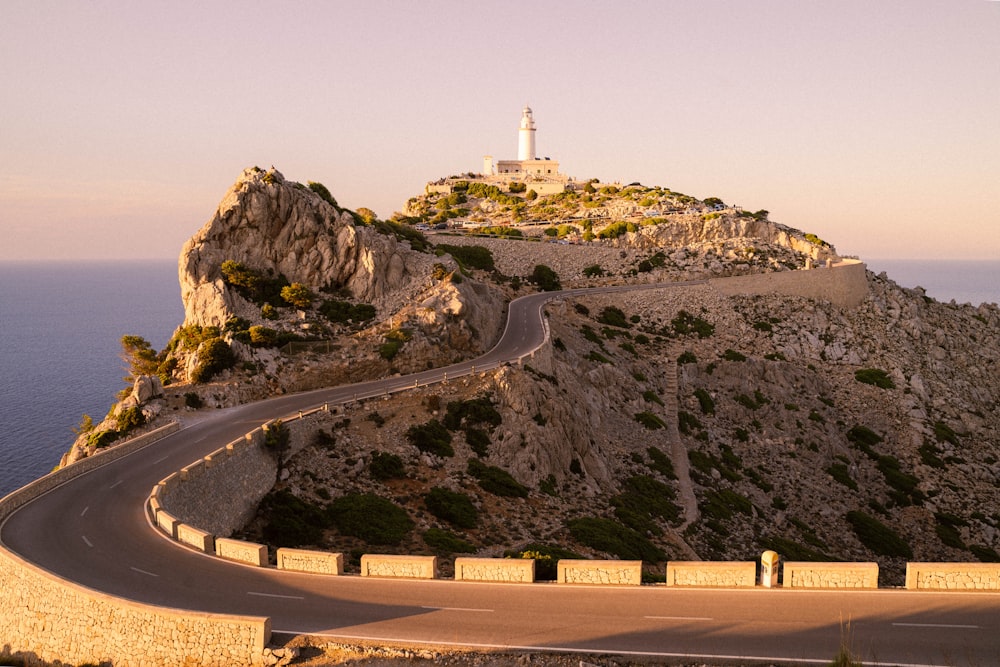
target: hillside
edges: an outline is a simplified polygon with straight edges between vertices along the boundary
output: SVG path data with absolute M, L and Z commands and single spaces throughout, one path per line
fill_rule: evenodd
M 542 287 L 709 279 L 703 284 L 601 296 L 558 297 L 547 306 L 551 340 L 529 363 L 357 405 L 291 432 L 291 453 L 245 535 L 274 545 L 309 546 L 360 554 L 364 550 L 457 554 L 609 555 L 661 564 L 666 559 L 754 559 L 767 547 L 791 559 L 879 560 L 885 584 L 900 584 L 905 560 L 998 560 L 1000 381 L 990 371 L 1000 357 L 998 307 L 945 305 L 869 272 L 861 304 L 734 289 L 730 277 L 779 272 L 795 279 L 795 271 L 841 258 L 820 238 L 713 201 L 698 201 L 662 188 L 630 187 L 507 200 L 472 190 L 418 196 L 392 222 L 340 208 L 325 187 L 287 182 L 278 172 L 245 171 L 209 222 L 185 247 L 180 263 L 187 317 L 166 351 L 132 350 L 137 386 L 103 423 L 77 441 L 78 456 L 94 450 L 108 428 L 121 438 L 121 415 L 142 415 L 134 429 L 165 417 L 194 418 L 203 410 L 284 392 L 438 366 L 485 351 L 500 333 L 505 299 Z M 478 217 L 480 236 L 417 232 L 416 226 Z M 556 212 L 536 225 L 508 226 L 518 216 L 531 220 Z M 222 348 L 229 363 L 204 371 Z

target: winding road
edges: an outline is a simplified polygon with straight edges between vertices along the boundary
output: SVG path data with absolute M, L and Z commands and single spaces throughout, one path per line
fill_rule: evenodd
M 737 659 L 827 664 L 847 639 L 857 656 L 883 664 L 918 665 L 984 665 L 1000 663 L 1000 595 L 985 593 L 954 594 L 910 591 L 694 590 L 661 587 L 579 587 L 542 583 L 521 585 L 318 576 L 244 566 L 208 556 L 164 539 L 148 522 L 144 504 L 157 481 L 269 420 L 327 403 L 334 404 L 478 372 L 522 358 L 543 344 L 547 335 L 543 304 L 555 297 L 630 289 L 666 289 L 695 283 L 674 283 L 533 294 L 511 302 L 505 331 L 495 347 L 478 359 L 406 376 L 286 396 L 219 411 L 149 446 L 73 479 L 19 508 L 0 526 L 0 539 L 5 547 L 58 576 L 90 588 L 128 599 L 181 609 L 271 617 L 275 634 L 309 634 L 341 639 L 475 647 L 654 656 L 686 656 L 703 660 Z

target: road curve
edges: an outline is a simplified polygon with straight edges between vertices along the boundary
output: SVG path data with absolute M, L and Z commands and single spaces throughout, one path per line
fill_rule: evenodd
M 268 421 L 328 402 L 337 403 L 482 371 L 524 357 L 544 343 L 548 329 L 541 310 L 550 298 L 623 290 L 668 288 L 696 283 L 671 283 L 532 294 L 511 302 L 504 334 L 490 351 L 475 360 L 410 375 L 280 397 L 223 410 L 156 443 L 71 480 L 16 510 L 0 527 L 0 543 L 55 575 L 122 598 L 181 609 L 271 617 L 275 633 L 314 634 L 340 638 L 505 648 L 826 663 L 836 654 L 846 631 L 859 655 L 895 665 L 994 665 L 1000 653 L 1000 596 L 992 594 L 949 594 L 906 591 L 687 590 L 658 587 L 619 588 L 385 580 L 355 577 L 325 577 L 243 566 L 207 556 L 163 539 L 148 523 L 143 503 L 158 480 Z

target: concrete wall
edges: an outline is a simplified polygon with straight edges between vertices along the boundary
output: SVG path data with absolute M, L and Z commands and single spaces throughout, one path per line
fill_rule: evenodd
M 718 587 L 752 587 L 756 585 L 756 565 L 754 561 L 742 562 L 695 561 L 669 561 L 666 567 L 666 586 Z
M 581 560 L 561 559 L 557 564 L 557 582 L 565 584 L 624 585 L 640 585 L 642 580 L 641 573 L 642 561 L 592 560 Z
M 5 548 L 0 548 L 0 588 L 4 597 L 0 610 L 0 642 L 16 656 L 22 657 L 27 664 L 40 662 L 105 663 L 126 667 L 203 665 L 208 666 L 263 665 L 263 653 L 271 633 L 269 619 L 183 611 L 132 602 L 104 594 L 61 579 L 25 561 Z M 66 481 L 148 445 L 180 428 L 176 422 L 53 472 L 0 500 L 0 521 L 19 507 Z
M 995 591 L 1000 589 L 1000 563 L 934 563 L 919 562 L 907 564 L 905 585 L 907 589 L 937 589 L 955 591 L 988 590 Z
M 481 558 L 459 557 L 454 560 L 455 580 L 501 582 L 534 583 L 535 578 L 535 559 L 489 558 Z
M 278 548 L 276 557 L 278 569 L 328 575 L 340 575 L 344 574 L 343 563 L 343 554 L 307 550 L 284 548 Z
M 878 587 L 878 564 L 873 562 L 869 563 L 828 563 L 806 562 L 784 562 L 782 584 L 786 588 L 853 588 L 871 589 Z
M 805 270 L 779 272 L 713 279 L 709 281 L 710 285 L 720 292 L 729 296 L 747 294 L 765 294 L 774 293 L 826 300 L 846 308 L 854 308 L 861 304 L 868 294 L 869 289 L 865 264 L 854 260 L 847 260 L 831 268 L 820 268 Z

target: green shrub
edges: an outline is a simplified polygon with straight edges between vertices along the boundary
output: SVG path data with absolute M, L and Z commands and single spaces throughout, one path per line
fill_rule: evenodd
M 883 475 L 887 484 L 897 493 L 891 494 L 894 500 L 900 505 L 919 504 L 924 500 L 924 494 L 917 488 L 919 481 L 915 476 L 905 473 L 901 469 L 901 464 L 895 457 L 886 455 L 878 457 L 877 462 L 878 469 Z
M 354 493 L 335 499 L 327 508 L 327 514 L 331 522 L 341 534 L 357 537 L 371 544 L 382 545 L 395 545 L 400 543 L 415 525 L 405 510 L 386 499 L 374 494 L 360 494 Z
M 328 189 L 322 184 L 317 182 L 309 181 L 308 180 L 307 185 L 309 189 L 317 194 L 325 201 L 330 204 L 340 212 L 340 207 Z
M 475 553 L 476 547 L 467 541 L 448 531 L 438 528 L 432 528 L 425 531 L 422 536 L 424 542 L 432 549 L 439 552 L 448 553 Z
M 855 372 L 855 376 L 856 380 L 863 383 L 873 385 L 885 389 L 892 389 L 896 386 L 886 371 L 879 369 L 869 368 L 860 369 Z
M 553 474 L 550 474 L 539 482 L 539 490 L 549 496 L 558 496 L 557 485 L 557 480 Z
M 567 526 L 573 539 L 586 546 L 599 551 L 616 555 L 620 558 L 630 560 L 643 560 L 649 562 L 663 562 L 666 558 L 666 554 L 637 532 L 610 519 L 593 517 L 584 517 L 568 520 Z
M 315 298 L 315 294 L 308 287 L 301 283 L 293 283 L 283 287 L 280 291 L 281 298 L 288 303 L 298 308 L 309 308 Z
M 648 467 L 652 470 L 660 473 L 669 479 L 677 479 L 676 474 L 671 459 L 661 450 L 654 446 L 647 448 L 647 454 L 649 455 L 651 462 Z
M 322 509 L 294 496 L 287 488 L 267 494 L 259 503 L 258 513 L 263 519 L 262 535 L 267 544 L 276 547 L 294 547 L 319 544 L 322 540 L 323 529 L 328 523 L 326 514 Z
M 939 512 L 935 514 L 936 523 L 935 531 L 940 540 L 947 546 L 965 551 L 968 547 L 961 538 L 958 528 L 959 526 L 968 525 L 968 522 L 956 516 Z
M 773 327 L 770 322 L 766 321 L 757 321 L 753 323 L 754 329 L 764 332 L 773 332 Z
M 940 442 L 947 442 L 953 445 L 959 446 L 958 435 L 945 423 L 941 421 L 936 421 L 933 425 L 934 434 L 937 441 Z
M 364 323 L 374 318 L 377 313 L 376 308 L 370 304 L 362 303 L 355 304 L 348 301 L 329 299 L 323 301 L 318 309 L 321 314 L 330 321 L 336 323 Z
M 591 361 L 599 363 L 612 364 L 611 360 L 596 351 L 591 351 L 586 358 Z
M 643 398 L 648 402 L 655 403 L 661 406 L 664 406 L 664 402 L 655 391 L 651 390 L 647 390 L 643 392 Z
M 259 305 L 270 304 L 274 306 L 282 306 L 281 292 L 283 288 L 289 285 L 288 279 L 281 275 L 275 276 L 270 270 L 267 275 L 233 260 L 226 260 L 219 266 L 224 282 L 233 287 L 242 296 L 248 300 Z
M 703 414 L 715 414 L 715 402 L 709 393 L 703 388 L 695 389 L 694 395 L 697 399 L 701 410 Z
M 560 547 L 537 543 L 529 543 L 520 550 L 508 550 L 503 553 L 505 558 L 535 559 L 535 581 L 553 581 L 557 578 L 558 568 L 558 561 L 562 559 L 584 559 L 581 555 Z
M 396 357 L 400 350 L 403 344 L 401 341 L 395 340 L 388 340 L 379 346 L 379 354 L 381 358 L 387 361 L 390 361 Z
M 116 418 L 116 425 L 120 435 L 123 436 L 133 429 L 140 427 L 146 424 L 146 418 L 140 407 L 133 406 L 121 411 Z
M 516 481 L 508 472 L 494 466 L 489 466 L 476 459 L 470 459 L 468 463 L 468 473 L 478 480 L 479 486 L 489 493 L 504 497 L 528 497 L 528 488 Z
M 264 445 L 266 449 L 274 454 L 280 466 L 284 455 L 288 449 L 290 444 L 290 432 L 281 420 L 276 420 L 268 426 L 264 433 Z
M 646 429 L 653 430 L 666 428 L 666 425 L 661 418 L 649 411 L 643 411 L 634 415 L 635 420 L 644 426 Z
M 769 536 L 761 539 L 761 547 L 768 549 L 773 550 L 780 554 L 786 561 L 829 562 L 836 562 L 838 559 L 826 553 L 803 545 L 786 538 L 778 536 Z
M 248 328 L 249 340 L 250 344 L 255 347 L 274 347 L 278 341 L 278 332 L 270 328 L 258 325 L 255 325 Z
M 912 549 L 901 537 L 890 528 L 873 517 L 861 511 L 849 511 L 846 516 L 859 540 L 868 548 L 876 554 L 892 557 L 900 557 L 909 559 L 913 557 Z
M 585 267 L 583 270 L 583 276 L 590 278 L 597 277 L 601 277 L 605 275 L 605 272 L 601 266 L 596 264 Z
M 425 424 L 412 426 L 406 431 L 406 436 L 410 444 L 415 446 L 422 452 L 429 453 L 441 457 L 449 457 L 454 456 L 454 450 L 451 444 L 451 435 L 447 428 L 434 418 Z
M 449 402 L 443 420 L 444 426 L 453 431 L 463 427 L 485 425 L 495 428 L 502 423 L 502 416 L 493 405 L 491 398 L 487 394 L 474 399 Z
M 866 453 L 871 459 L 877 459 L 878 457 L 871 448 L 875 445 L 881 443 L 884 438 L 870 429 L 862 425 L 855 425 L 848 431 L 846 435 L 849 441 L 855 444 L 860 449 Z
M 89 432 L 86 441 L 89 447 L 97 449 L 101 449 L 108 446 L 122 435 L 116 430 L 111 429 L 100 431 L 93 430 Z
M 495 270 L 495 265 L 492 253 L 489 249 L 483 246 L 474 245 L 468 246 L 463 246 L 444 244 L 439 244 L 436 248 L 451 255 L 462 266 L 467 268 L 491 271 Z
M 561 289 L 560 279 L 557 273 L 547 265 L 539 264 L 534 267 L 528 281 L 535 283 L 541 291 L 556 291 Z
M 469 426 L 466 426 L 464 430 L 466 440 L 472 450 L 477 456 L 482 457 L 487 456 L 489 447 L 491 443 L 491 439 L 488 433 L 481 429 Z
M 704 428 L 699 420 L 694 415 L 682 410 L 678 412 L 678 427 L 681 434 L 689 434 L 698 429 Z
M 990 547 L 982 545 L 970 545 L 969 548 L 973 555 L 982 562 L 1000 562 L 1000 555 L 997 551 Z
M 234 366 L 236 362 L 236 357 L 228 343 L 221 338 L 212 338 L 201 344 L 198 350 L 198 362 L 191 375 L 192 383 L 202 383 L 210 381 L 217 374 Z
M 689 351 L 683 351 L 679 356 L 676 363 L 680 365 L 692 363 L 697 363 L 697 357 L 693 352 Z
M 834 463 L 826 469 L 826 472 L 831 475 L 835 481 L 853 490 L 858 490 L 858 485 L 851 477 L 847 465 L 843 463 Z
M 377 452 L 373 453 L 368 466 L 369 472 L 374 479 L 381 481 L 386 481 L 392 479 L 401 479 L 406 477 L 405 467 L 401 458 L 397 455 L 385 452 Z
M 695 334 L 699 338 L 707 338 L 714 334 L 714 325 L 701 318 L 691 314 L 685 310 L 680 310 L 677 315 L 671 321 L 671 325 L 676 335 L 682 335 Z
M 478 520 L 478 511 L 468 496 L 464 493 L 456 492 L 440 487 L 433 487 L 424 497 L 424 504 L 432 515 L 457 527 L 469 529 L 476 527 Z
M 707 519 L 727 520 L 732 518 L 735 511 L 748 516 L 752 516 L 752 504 L 750 500 L 738 493 L 729 489 L 719 489 L 706 491 L 704 502 L 701 504 L 702 512 Z
M 741 353 L 732 349 L 726 349 L 721 356 L 721 358 L 728 361 L 741 362 L 746 361 L 747 357 Z
M 653 522 L 654 518 L 662 518 L 669 521 L 675 521 L 680 515 L 681 510 L 673 501 L 676 495 L 672 488 L 648 475 L 637 475 L 626 480 L 622 493 L 611 498 L 610 502 L 615 509 L 615 515 L 624 524 L 642 534 L 649 532 L 659 533 L 659 530 Z
M 608 306 L 603 309 L 601 313 L 597 318 L 598 322 L 612 326 L 627 329 L 632 326 L 628 321 L 624 312 L 620 309 L 614 306 Z
M 195 392 L 188 392 L 184 394 L 185 405 L 193 409 L 200 409 L 204 404 L 199 394 Z

